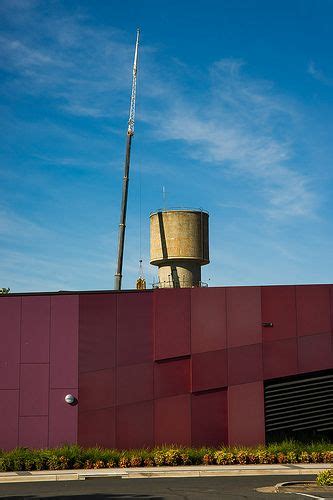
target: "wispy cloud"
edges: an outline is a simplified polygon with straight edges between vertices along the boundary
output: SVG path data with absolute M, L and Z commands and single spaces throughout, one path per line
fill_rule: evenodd
M 330 86 L 333 85 L 333 79 L 326 76 L 324 72 L 317 66 L 317 64 L 312 61 L 310 61 L 308 67 L 308 73 L 315 79 L 326 85 Z
M 21 217 L 11 210 L 5 207 L 0 207 L 0 235 L 3 241 L 6 240 L 11 241 L 16 240 L 32 242 L 37 239 L 42 238 L 48 238 L 53 234 L 50 230 L 37 223 L 32 221 L 25 217 Z
M 117 30 L 107 29 L 92 29 L 83 14 L 79 12 L 69 17 L 52 14 L 47 15 L 42 9 L 32 8 L 28 16 L 29 11 L 25 12 L 24 29 L 14 29 L 22 19 L 16 20 L 13 12 L 10 20 L 12 29 L 7 30 L 0 38 L 1 67 L 7 71 L 11 71 L 15 78 L 11 80 L 7 92 L 17 88 L 23 93 L 49 97 L 51 108 L 62 108 L 65 112 L 78 116 L 98 118 L 114 116 L 121 113 L 119 104 L 122 99 L 121 90 L 129 87 L 131 75 L 131 63 L 133 48 L 124 38 L 123 34 Z
M 301 173 L 294 151 L 294 141 L 297 141 L 297 129 L 298 113 L 295 105 L 276 92 L 273 85 L 269 82 L 255 80 L 244 74 L 244 62 L 230 59 L 220 61 L 213 65 L 207 85 L 207 92 L 197 97 L 194 101 L 187 98 L 182 90 L 178 88 L 178 94 L 169 95 L 165 92 L 167 106 L 160 115 L 154 114 L 154 121 L 159 119 L 157 139 L 181 141 L 185 147 L 184 153 L 214 168 L 220 169 L 225 175 L 244 176 L 254 182 L 253 190 L 263 201 L 263 211 L 270 217 L 276 218 L 298 216 L 308 216 L 314 214 L 316 203 L 315 194 L 311 187 L 311 180 Z

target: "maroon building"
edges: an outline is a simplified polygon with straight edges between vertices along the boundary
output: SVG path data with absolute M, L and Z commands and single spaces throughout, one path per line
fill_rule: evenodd
M 99 445 L 106 447 L 130 448 L 174 443 L 193 446 L 227 444 L 253 445 L 264 442 L 276 433 L 310 432 L 320 435 L 332 432 L 333 342 L 333 285 L 306 285 L 300 286 L 229 287 L 112 292 L 71 292 L 40 294 L 13 294 L 0 297 L 0 448 L 8 449 L 18 446 L 42 447 L 55 446 L 65 443 L 78 443 L 84 446 Z M 67 404 L 64 397 L 72 393 L 77 399 L 77 405 Z

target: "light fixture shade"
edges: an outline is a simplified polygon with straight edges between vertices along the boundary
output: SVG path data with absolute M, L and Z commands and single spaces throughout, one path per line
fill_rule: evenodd
M 73 404 L 76 400 L 75 396 L 74 396 L 71 394 L 67 394 L 65 397 L 65 402 L 69 404 Z

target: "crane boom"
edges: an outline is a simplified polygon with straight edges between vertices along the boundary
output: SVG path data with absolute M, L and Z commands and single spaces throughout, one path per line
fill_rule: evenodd
M 135 48 L 132 79 L 132 87 L 130 105 L 127 134 L 126 145 L 126 151 L 124 169 L 123 187 L 122 194 L 121 211 L 119 227 L 118 253 L 117 268 L 114 281 L 114 290 L 121 290 L 123 260 L 124 246 L 126 222 L 129 175 L 131 147 L 132 139 L 134 133 L 135 116 L 136 94 L 137 72 L 138 53 L 140 30 L 137 28 L 137 34 Z
M 128 129 L 127 134 L 134 135 L 135 112 L 136 99 L 137 71 L 138 51 L 139 43 L 140 31 L 141 30 L 137 29 L 137 35 L 135 49 L 133 68 L 132 84 L 132 88 L 130 106 L 129 118 L 128 125 Z

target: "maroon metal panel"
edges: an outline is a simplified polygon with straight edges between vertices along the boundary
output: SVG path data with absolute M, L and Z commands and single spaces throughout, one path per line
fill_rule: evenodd
M 19 446 L 23 447 L 38 448 L 47 448 L 48 444 L 48 416 L 28 416 L 26 417 L 20 417 L 19 422 Z
M 297 336 L 296 313 L 296 293 L 295 286 L 266 286 L 261 288 L 262 298 L 262 322 L 272 322 L 274 327 L 263 327 L 262 333 L 263 337 L 263 342 L 268 342 Z
M 49 296 L 26 296 L 22 298 L 21 337 L 21 363 L 49 363 L 50 337 L 50 302 L 51 300 Z
M 330 288 L 330 293 L 331 309 L 331 331 L 333 335 L 333 285 L 331 285 Z
M 190 354 L 190 289 L 162 289 L 154 291 L 155 307 L 155 359 L 163 359 L 182 356 Z
M 227 442 L 227 389 L 222 390 L 192 395 L 192 446 L 200 446 L 204 445 L 213 446 L 217 446 Z
M 123 449 L 147 447 L 152 447 L 154 443 L 153 428 L 154 423 L 153 408 L 153 401 L 147 401 L 143 402 L 127 405 L 117 407 L 116 428 L 116 442 L 117 448 Z
M 111 407 L 111 406 L 115 405 L 115 368 L 102 370 L 91 372 L 87 372 L 79 374 L 79 411 L 81 412 L 89 410 L 93 410 Z
M 79 373 L 111 368 L 115 366 L 115 360 L 117 308 L 117 294 L 89 294 L 80 296 L 79 342 Z
M 108 408 L 83 412 L 79 411 L 78 438 L 78 443 L 82 446 L 88 447 L 91 446 L 100 446 L 108 448 L 115 448 L 116 444 L 115 439 L 115 407 Z
M 117 317 L 118 315 L 117 328 L 118 332 L 117 337 L 117 365 L 128 365 L 153 361 L 153 294 L 150 292 L 142 292 L 126 294 L 124 293 L 118 295 L 118 302 Z
M 297 321 L 298 336 L 310 335 L 331 332 L 330 305 L 330 300 L 329 285 L 307 285 L 305 286 L 296 286 Z
M 235 287 L 226 289 L 227 309 L 227 343 L 228 347 L 235 347 L 259 343 L 262 341 L 261 308 L 261 292 L 260 287 Z
M 264 343 L 263 346 L 263 355 L 264 379 L 269 379 L 298 374 L 298 361 L 297 338 L 290 338 Z
M 159 399 L 155 401 L 155 445 L 172 444 L 187 446 L 191 446 L 191 398 L 189 394 L 185 394 L 172 397 Z
M 117 404 L 120 405 L 128 404 L 148 400 L 152 400 L 154 391 L 153 384 L 153 363 L 143 363 L 145 364 L 140 364 L 118 367 L 117 372 Z
M 8 450 L 18 446 L 18 437 L 19 391 L 17 390 L 0 390 L 0 449 Z M 0 302 L 2 302 L 2 298 Z
M 51 303 L 50 358 L 50 388 L 77 387 L 78 383 L 78 295 L 60 295 L 51 297 Z
M 299 337 L 298 342 L 298 351 L 299 371 L 302 372 L 322 370 L 326 369 L 333 368 L 332 339 L 332 335 L 328 333 L 326 334 L 318 334 L 316 335 Z
M 263 382 L 253 382 L 255 383 L 243 384 L 229 387 L 228 392 L 228 427 L 229 445 L 235 445 L 240 444 L 246 446 L 253 446 L 265 443 L 264 397 Z
M 220 350 L 226 348 L 226 293 L 225 288 L 193 288 L 191 291 L 191 347 L 192 353 L 197 353 L 209 351 Z
M 178 395 L 190 392 L 190 380 L 191 376 L 190 369 L 190 359 L 176 359 L 172 360 L 155 363 L 154 368 L 154 386 L 155 398 L 160 398 Z
M 20 351 L 20 327 L 21 305 L 21 297 L 0 297 L 0 327 L 1 337 L 0 360 L 0 389 L 17 389 L 19 386 L 19 373 Z
M 77 388 L 66 388 L 64 389 L 54 389 L 50 391 L 49 423 L 49 446 L 52 447 L 58 446 L 62 444 L 73 444 L 77 442 L 77 428 L 78 406 L 72 406 L 66 403 L 64 399 L 67 394 L 71 394 L 76 397 L 78 396 L 78 392 Z
M 228 349 L 228 381 L 229 385 L 235 385 L 263 380 L 262 344 L 254 344 L 245 346 Z
M 192 355 L 192 391 L 200 391 L 222 387 L 227 385 L 228 374 L 227 359 L 227 349 L 213 351 Z
M 20 385 L 20 416 L 27 416 L 48 415 L 49 395 L 49 364 L 21 364 Z

